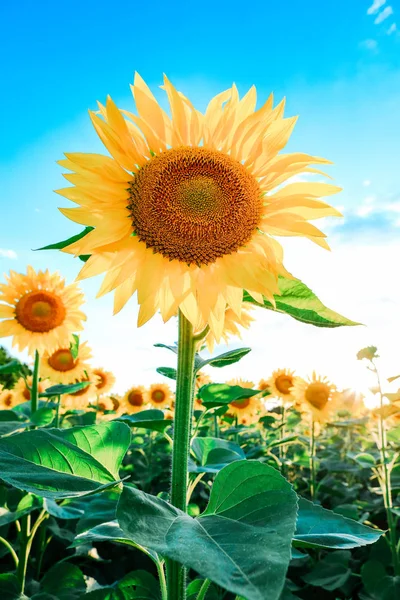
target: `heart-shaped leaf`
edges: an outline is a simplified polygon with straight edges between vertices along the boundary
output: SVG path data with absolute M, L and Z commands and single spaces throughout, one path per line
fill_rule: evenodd
M 294 537 L 293 543 L 295 547 L 348 549 L 374 543 L 378 540 L 383 533 L 381 530 L 371 528 L 326 509 L 303 498 L 299 498 L 299 510 L 296 531 Z
M 76 566 L 67 562 L 60 562 L 51 567 L 44 576 L 41 582 L 41 591 L 55 597 L 59 600 L 77 600 L 82 597 L 86 590 L 86 584 L 83 574 L 80 569 Z
M 288 279 L 280 276 L 278 280 L 280 295 L 275 295 L 276 309 L 265 297 L 263 305 L 256 302 L 248 292 L 244 292 L 243 300 L 268 309 L 287 314 L 299 321 L 321 327 L 355 326 L 360 324 L 346 318 L 326 307 L 310 289 L 298 279 Z
M 243 596 L 248 600 L 278 600 L 283 587 L 286 572 L 290 559 L 290 546 L 296 519 L 296 495 L 289 484 L 275 469 L 257 461 L 238 461 L 227 466 L 219 472 L 213 485 L 208 507 L 200 517 L 192 518 L 159 498 L 151 496 L 129 486 L 125 486 L 118 506 L 117 515 L 120 527 L 135 542 L 195 570 L 204 577 L 209 578 L 229 591 Z
M 95 492 L 115 484 L 119 481 L 119 469 L 123 458 L 130 444 L 131 435 L 128 427 L 122 423 L 110 422 L 95 426 L 73 428 L 68 430 L 46 429 L 25 432 L 6 438 L 0 439 L 0 462 L 2 466 L 1 479 L 18 488 L 49 498 L 67 498 Z
M 191 461 L 189 467 L 189 471 L 198 473 L 207 472 L 215 473 L 219 471 L 225 466 L 235 461 L 242 460 L 246 458 L 244 453 L 240 446 L 232 442 L 217 438 L 205 437 L 206 438 L 195 437 L 192 441 L 191 448 L 197 460 L 201 464 L 197 465 Z
M 149 573 L 145 571 L 135 571 L 128 574 L 120 580 L 109 586 L 94 590 L 83 597 L 89 600 L 160 600 L 160 586 L 156 579 Z

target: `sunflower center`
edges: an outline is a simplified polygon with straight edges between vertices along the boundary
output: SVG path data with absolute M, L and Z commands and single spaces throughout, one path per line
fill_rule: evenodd
M 144 402 L 142 393 L 134 391 L 133 391 L 128 395 L 127 399 L 128 403 L 132 406 L 142 406 Z
M 305 393 L 306 400 L 314 407 L 320 410 L 324 408 L 329 401 L 330 393 L 330 388 L 325 384 L 321 382 L 310 383 Z
M 164 400 L 166 396 L 163 390 L 156 390 L 152 392 L 151 395 L 152 400 L 156 403 L 162 403 Z
M 113 410 L 116 411 L 117 411 L 120 406 L 120 402 L 117 398 L 113 397 L 110 397 L 113 405 Z
M 64 372 L 74 369 L 76 367 L 77 363 L 69 349 L 59 349 L 51 355 L 48 359 L 48 363 L 53 369 L 57 371 Z
M 25 387 L 22 393 L 23 397 L 28 401 L 31 400 L 31 394 L 29 389 L 25 385 Z M 39 381 L 38 386 L 38 393 L 42 393 L 44 390 L 43 386 Z
M 29 292 L 20 298 L 16 306 L 16 318 L 21 325 L 27 330 L 42 333 L 50 331 L 62 324 L 65 318 L 66 312 L 64 305 L 60 298 L 56 295 L 50 292 L 42 290 Z
M 233 406 L 240 409 L 244 409 L 248 407 L 250 403 L 250 398 L 248 398 L 238 401 L 234 401 L 230 403 L 231 405 L 232 406 Z
M 107 380 L 104 374 L 98 371 L 94 371 L 95 374 L 98 379 L 96 386 L 97 389 L 101 389 L 104 387 L 105 387 Z
M 7 395 L 3 400 L 4 405 L 9 407 L 12 406 L 12 401 L 13 397 L 11 393 Z
M 280 375 L 276 378 L 275 383 L 275 385 L 279 392 L 283 394 L 290 394 L 290 390 L 293 385 L 293 379 L 291 376 L 287 375 Z
M 145 242 L 147 247 L 171 260 L 175 259 L 188 264 L 204 265 L 212 263 L 222 256 L 233 253 L 249 242 L 260 221 L 262 210 L 262 202 L 260 190 L 256 180 L 241 163 L 220 152 L 201 147 L 182 147 L 168 150 L 150 160 L 135 176 L 130 188 L 130 201 L 128 206 L 131 215 L 133 228 L 141 241 Z
M 71 394 L 71 395 L 75 397 L 84 395 L 88 390 L 88 387 L 90 386 L 86 386 Z M 84 378 L 79 381 L 76 381 L 76 383 L 81 383 L 89 381 L 89 379 L 88 378 Z

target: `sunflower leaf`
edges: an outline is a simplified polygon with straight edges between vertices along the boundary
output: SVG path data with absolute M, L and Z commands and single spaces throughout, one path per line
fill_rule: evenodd
M 79 336 L 75 334 L 73 334 L 73 342 L 71 342 L 70 347 L 70 351 L 73 358 L 75 361 L 78 357 L 79 351 L 79 342 L 80 344 Z
M 177 372 L 175 368 L 165 367 L 159 367 L 156 369 L 157 373 L 158 373 L 170 379 L 175 380 L 177 376 Z
M 244 291 L 243 301 L 278 312 L 287 314 L 300 322 L 307 323 L 319 327 L 323 327 L 332 328 L 342 326 L 355 326 L 361 324 L 350 320 L 326 307 L 308 287 L 298 279 L 289 279 L 279 276 L 278 283 L 281 294 L 274 296 L 276 308 L 265 298 L 263 304 L 257 303 L 248 292 Z
M 35 249 L 35 251 L 44 250 L 62 249 L 85 237 L 89 233 L 95 228 L 88 226 L 78 234 L 77 234 L 65 240 L 55 243 L 46 246 L 41 248 Z
M 80 382 L 66 385 L 62 384 L 58 384 L 50 387 L 40 394 L 40 397 L 50 397 L 62 395 L 67 394 L 72 394 L 77 392 L 85 388 L 92 383 L 88 381 L 83 381 L 85 382 Z
M 117 485 L 119 481 L 119 469 L 123 458 L 130 444 L 131 436 L 130 429 L 121 423 L 110 422 L 88 427 L 77 427 L 63 430 L 55 429 L 41 429 L 20 433 L 7 438 L 0 439 L 0 462 L 2 466 L 1 479 L 19 489 L 34 493 L 40 496 L 53 499 L 70 498 L 96 492 Z
M 0 366 L 0 373 L 5 374 L 18 372 L 22 368 L 22 364 L 17 360 L 16 361 L 15 359 L 5 364 L 1 365 Z
M 257 461 L 239 461 L 232 463 L 223 468 L 215 478 L 207 508 L 199 517 L 193 518 L 159 498 L 144 493 L 129 486 L 125 486 L 118 505 L 117 516 L 120 527 L 132 541 L 195 570 L 202 576 L 210 579 L 227 590 L 251 600 L 278 600 L 285 582 L 285 577 L 290 558 L 291 539 L 294 531 L 297 509 L 296 495 L 291 486 L 274 468 Z
M 260 391 L 248 388 L 244 388 L 240 386 L 231 386 L 227 384 L 213 383 L 204 385 L 200 388 L 198 394 L 203 404 L 207 408 L 213 408 L 226 405 L 232 402 L 244 400 L 260 393 Z
M 171 425 L 171 421 L 164 419 L 164 414 L 161 410 L 155 409 L 150 409 L 148 410 L 143 410 L 135 414 L 123 415 L 113 420 L 115 421 L 119 421 L 133 427 L 163 432 Z
M 233 364 L 239 361 L 251 351 L 251 348 L 239 348 L 227 352 L 222 354 L 218 356 L 207 359 L 203 359 L 199 356 L 195 366 L 196 372 L 202 368 L 207 365 L 214 367 L 219 368 Z

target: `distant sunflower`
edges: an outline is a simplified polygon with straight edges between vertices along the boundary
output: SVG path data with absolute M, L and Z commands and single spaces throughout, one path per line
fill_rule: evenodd
M 62 403 L 65 408 L 70 409 L 84 409 L 88 407 L 90 400 L 96 398 L 96 390 L 95 386 L 93 382 L 95 378 L 91 370 L 86 368 L 85 375 L 74 380 L 69 383 L 91 382 L 89 385 L 71 394 L 67 394 L 62 396 Z
M 99 411 L 103 413 L 107 411 L 114 411 L 114 403 L 112 399 L 108 396 L 101 396 L 98 400 L 93 402 L 93 406 L 95 406 Z
M 271 393 L 271 387 L 270 382 L 269 380 L 261 379 L 257 387 L 260 391 L 265 393 L 267 391 Z
M 328 164 L 327 160 L 302 153 L 278 154 L 287 143 L 297 119 L 283 117 L 284 101 L 273 108 L 273 95 L 256 111 L 256 90 L 254 85 L 241 100 L 235 85 L 213 98 L 203 115 L 165 77 L 164 86 L 169 102 L 171 117 L 163 110 L 142 78 L 137 73 L 132 88 L 137 114 L 118 109 L 109 96 L 105 106 L 99 103 L 99 113 L 90 112 L 94 128 L 112 157 L 95 154 L 69 153 L 59 164 L 70 171 L 65 177 L 73 185 L 57 192 L 78 204 L 77 208 L 61 208 L 61 212 L 74 222 L 93 228 L 89 233 L 63 249 L 67 253 L 91 255 L 79 275 L 80 279 L 106 273 L 99 295 L 115 290 L 114 312 L 118 312 L 137 290 L 139 307 L 138 325 L 142 325 L 159 310 L 165 322 L 180 309 L 194 327 L 209 325 L 218 343 L 223 331 L 227 304 L 239 317 L 245 288 L 260 303 L 263 295 L 272 302 L 274 294 L 279 294 L 278 275 L 290 276 L 283 265 L 283 249 L 273 236 L 302 236 L 327 249 L 326 236 L 308 221 L 327 216 L 340 216 L 339 212 L 318 198 L 341 191 L 337 186 L 316 182 L 284 183 L 300 173 L 321 173 L 310 164 Z
M 26 383 L 24 378 L 20 377 L 16 383 L 12 391 L 14 392 L 15 396 L 15 403 L 17 404 L 30 401 L 31 397 L 30 387 L 32 386 L 32 376 L 28 376 L 26 379 Z M 38 393 L 42 393 L 52 384 L 48 381 L 39 381 L 38 386 Z M 26 384 L 27 383 L 29 387 L 28 389 Z
M 102 368 L 91 369 L 95 377 L 95 385 L 98 395 L 104 395 L 109 393 L 113 387 L 116 381 L 116 379 L 112 372 L 103 370 Z
M 295 399 L 292 392 L 296 377 L 294 376 L 294 372 L 288 369 L 278 369 L 273 372 L 268 382 L 269 386 L 270 386 L 271 396 L 282 399 L 285 402 L 291 402 Z
M 90 368 L 87 361 L 92 357 L 91 349 L 87 346 L 87 342 L 79 343 L 78 357 L 74 357 L 70 348 L 59 348 L 52 353 L 45 352 L 41 358 L 40 367 L 40 373 L 43 378 L 48 377 L 51 381 L 59 383 L 68 384 L 85 377 L 85 374 Z
M 11 409 L 17 404 L 15 392 L 12 390 L 5 388 L 1 385 L 0 386 L 0 410 L 9 410 Z
M 199 390 L 202 387 L 207 384 L 211 383 L 211 379 L 209 375 L 200 371 L 199 370 L 196 374 L 195 379 L 195 391 Z
M 258 421 L 258 415 L 262 408 L 262 405 L 258 396 L 253 396 L 244 399 L 231 402 L 228 406 L 228 414 L 237 417 L 240 424 L 251 424 Z M 229 385 L 236 385 L 245 388 L 254 389 L 255 385 L 253 382 L 240 379 L 233 379 L 226 382 Z
M 122 400 L 122 411 L 129 413 L 134 413 L 139 412 L 144 409 L 147 403 L 147 399 L 145 396 L 145 388 L 142 386 L 134 386 L 129 389 L 125 394 Z
M 48 270 L 35 272 L 33 268 L 28 266 L 26 275 L 11 271 L 6 284 L 0 284 L 0 319 L 6 319 L 0 322 L 0 337 L 13 336 L 12 346 L 17 346 L 20 351 L 27 349 L 31 355 L 36 349 L 41 353 L 45 351 L 51 353 L 61 347 L 69 347 L 73 332 L 79 331 L 83 329 L 82 321 L 86 320 L 84 313 L 79 310 L 84 301 L 83 295 L 75 284 L 65 285 L 65 280 L 57 273 L 50 274 Z
M 159 408 L 167 407 L 172 405 L 174 398 L 173 394 L 171 390 L 167 384 L 161 384 L 152 384 L 146 392 L 146 398 L 149 404 L 150 404 L 154 407 Z
M 326 377 L 318 376 L 314 372 L 311 378 L 306 381 L 298 377 L 296 377 L 292 391 L 295 400 L 301 404 L 303 408 L 312 414 L 314 421 L 323 422 L 329 419 L 338 407 L 338 395 L 336 386 L 329 381 Z

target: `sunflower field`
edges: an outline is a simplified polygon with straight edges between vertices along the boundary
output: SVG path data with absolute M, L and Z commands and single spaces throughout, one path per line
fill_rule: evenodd
M 0 592 L 3 600 L 314 600 L 396 600 L 400 595 L 400 394 L 388 390 L 400 375 L 396 373 L 387 381 L 381 377 L 377 347 L 362 348 L 356 357 L 375 378 L 373 409 L 367 407 L 361 394 L 339 386 L 320 372 L 299 373 L 296 364 L 273 370 L 266 367 L 257 381 L 249 381 L 241 370 L 241 360 L 252 351 L 247 347 L 218 351 L 218 345 L 234 342 L 244 329 L 257 328 L 258 314 L 276 312 L 314 328 L 356 327 L 360 325 L 325 306 L 310 288 L 284 267 L 282 237 L 304 238 L 328 250 L 327 237 L 312 221 L 342 215 L 325 200 L 341 190 L 331 183 L 295 180 L 298 175 L 317 172 L 331 161 L 301 152 L 283 153 L 297 119 L 284 117 L 284 102 L 274 104 L 273 95 L 257 110 L 254 86 L 241 98 L 235 85 L 212 98 L 203 113 L 165 77 L 166 110 L 137 73 L 132 87 L 135 112 L 118 107 L 110 97 L 89 115 L 104 148 L 104 154 L 68 153 L 59 162 L 68 185 L 57 193 L 76 205 L 59 208 L 64 216 L 80 226 L 73 237 L 44 246 L 39 250 L 68 253 L 81 266 L 77 281 L 104 274 L 98 296 L 113 292 L 115 314 L 134 296 L 138 306 L 138 328 L 157 315 L 176 324 L 176 341 L 154 345 L 160 363 L 151 385 L 137 378 L 123 394 L 115 374 L 97 365 L 84 330 L 86 300 L 77 282 L 67 282 L 60 273 L 26 267 L 24 272 L 9 271 L 0 284 L 0 337 L 11 340 L 14 352 L 0 351 Z M 226 380 L 223 367 L 235 365 L 238 377 Z M 135 373 L 145 370 L 145 364 L 135 365 Z M 17 353 L 27 352 L 26 362 Z

